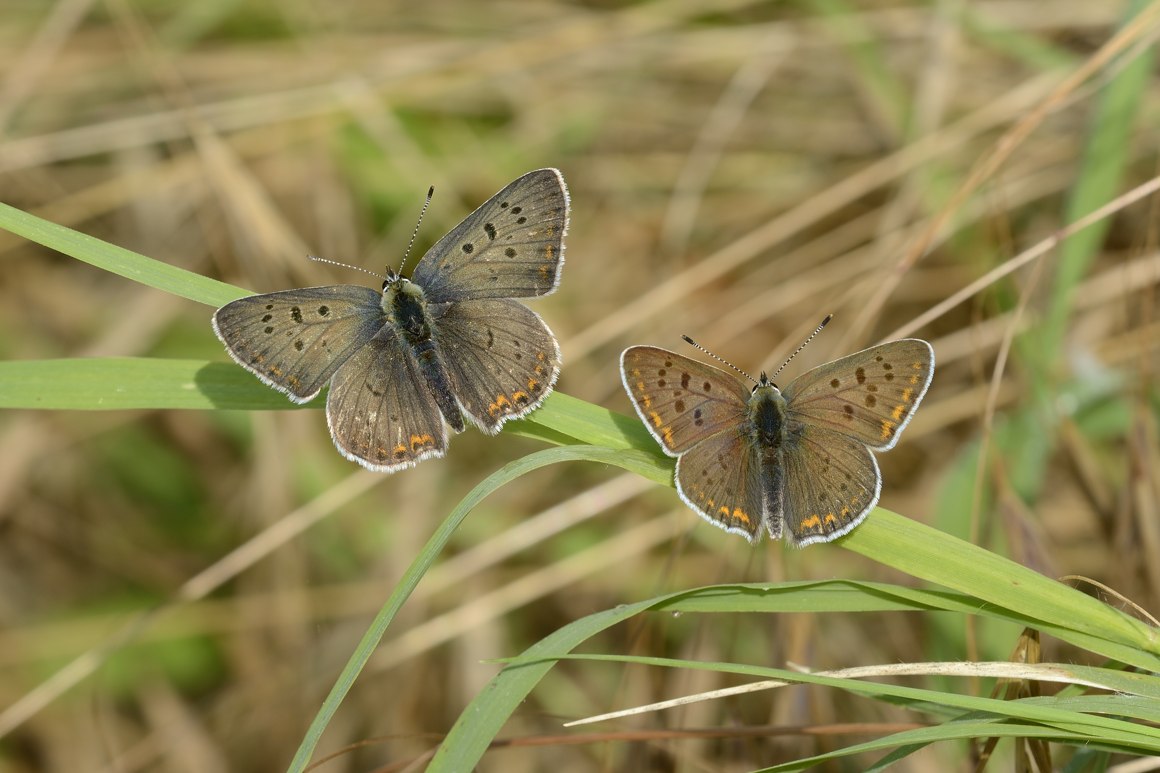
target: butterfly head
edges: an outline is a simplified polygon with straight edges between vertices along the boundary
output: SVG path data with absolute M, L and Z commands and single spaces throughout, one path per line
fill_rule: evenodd
M 383 278 L 382 289 L 385 293 L 392 286 L 399 286 L 403 283 L 410 281 L 401 275 L 401 273 L 390 267 L 387 267 L 386 272 Z
M 780 389 L 769 377 L 766 372 L 761 371 L 759 379 L 755 380 L 751 393 L 756 396 L 759 392 L 768 393 L 780 394 Z

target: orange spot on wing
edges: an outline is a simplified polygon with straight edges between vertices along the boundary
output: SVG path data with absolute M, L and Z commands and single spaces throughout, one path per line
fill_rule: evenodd
M 835 526 L 838 524 L 838 520 L 833 513 L 828 513 L 823 516 L 824 523 L 828 526 Z
M 413 452 L 417 451 L 422 448 L 432 446 L 434 445 L 434 438 L 429 434 L 423 433 L 425 434 L 412 434 L 410 437 L 410 445 Z
M 511 407 L 511 403 L 506 395 L 500 394 L 495 401 L 489 405 L 488 410 L 489 415 L 494 417 L 495 416 L 502 412 L 507 412 Z
M 883 421 L 881 428 L 881 440 L 888 440 L 893 435 L 896 424 L 895 422 L 887 421 Z
M 655 427 L 659 428 L 663 425 L 663 420 L 659 413 L 655 412 L 650 412 L 649 417 L 652 421 Z
M 673 444 L 671 429 L 670 427 L 666 427 L 662 429 L 662 435 L 666 444 L 671 447 Z
M 804 529 L 821 529 L 821 519 L 816 515 L 810 515 L 803 519 L 800 525 Z
M 644 408 L 651 408 L 651 398 L 645 390 L 645 383 L 642 381 L 638 381 L 636 385 L 638 395 L 640 396 L 640 400 Z

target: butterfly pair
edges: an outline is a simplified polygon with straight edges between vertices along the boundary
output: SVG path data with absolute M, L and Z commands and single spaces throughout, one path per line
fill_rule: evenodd
M 556 288 L 562 266 L 569 200 L 563 178 L 556 169 L 540 169 L 514 180 L 436 243 L 419 261 L 409 279 L 389 270 L 380 292 L 351 285 L 308 288 L 246 297 L 222 306 L 213 317 L 214 329 L 234 360 L 299 404 L 313 399 L 329 381 L 326 414 L 333 442 L 344 456 L 374 471 L 393 472 L 446 453 L 448 424 L 458 433 L 468 420 L 490 435 L 537 408 L 551 390 L 561 369 L 558 343 L 539 316 L 514 299 L 547 295 Z M 705 519 L 752 541 L 764 530 L 799 545 L 831 540 L 853 528 L 877 502 L 882 479 L 871 451 L 891 449 L 925 393 L 933 372 L 933 352 L 926 342 L 910 339 L 868 349 L 806 373 L 781 392 L 764 375 L 751 391 L 735 375 L 655 347 L 631 347 L 622 354 L 622 377 L 636 410 L 667 453 L 678 457 L 676 481 L 682 499 Z

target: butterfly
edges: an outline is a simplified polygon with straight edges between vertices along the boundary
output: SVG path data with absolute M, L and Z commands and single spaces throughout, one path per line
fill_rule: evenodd
M 882 478 L 873 452 L 892 449 L 924 396 L 934 373 L 933 347 L 921 339 L 902 339 L 875 346 L 810 370 L 780 390 L 764 372 L 752 387 L 731 373 L 675 353 L 651 346 L 631 346 L 621 354 L 622 382 L 638 414 L 667 455 L 677 457 L 675 477 L 678 493 L 686 504 L 709 522 L 754 542 L 764 528 L 773 539 L 784 537 L 795 546 L 835 540 L 857 526 L 878 502 Z
M 469 420 L 487 434 L 497 434 L 506 421 L 523 417 L 540 405 L 551 391 L 559 374 L 561 358 L 558 342 L 540 316 L 515 299 L 547 295 L 557 288 L 564 259 L 564 238 L 568 226 L 569 195 L 560 171 L 548 168 L 529 172 L 507 185 L 433 245 L 417 263 L 409 279 L 389 268 L 379 291 L 356 285 L 313 287 L 245 297 L 222 306 L 213 316 L 213 329 L 234 361 L 298 404 L 310 401 L 329 383 L 325 412 L 332 438 L 341 455 L 373 471 L 392 472 L 444 455 L 448 442 L 447 425 L 458 434 Z

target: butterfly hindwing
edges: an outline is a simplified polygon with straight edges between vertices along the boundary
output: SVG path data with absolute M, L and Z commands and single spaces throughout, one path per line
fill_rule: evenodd
M 507 420 L 522 417 L 537 407 L 552 389 L 560 370 L 560 352 L 555 337 L 537 314 L 518 302 L 504 299 L 457 302 L 432 308 L 432 315 L 455 396 L 464 411 L 480 429 L 494 435 Z
M 791 543 L 800 546 L 833 540 L 854 528 L 877 503 L 881 488 L 881 476 L 874 456 L 864 443 L 852 437 L 817 426 L 790 427 L 790 436 L 782 454 L 784 491 L 782 499 L 786 536 Z
M 761 472 L 756 454 L 739 433 L 732 431 L 724 431 L 698 442 L 679 457 L 676 467 L 676 479 L 678 491 L 684 502 L 707 520 L 728 531 L 743 536 L 751 542 L 756 539 L 764 521 Z
M 405 346 L 393 328 L 385 327 L 346 361 L 334 375 L 327 400 L 327 418 L 333 440 L 343 455 L 374 471 L 393 472 L 410 466 L 424 459 L 443 456 L 447 445 L 447 434 L 442 415 L 411 350 Z
M 648 346 L 632 346 L 623 352 L 621 358 L 622 381 L 638 414 L 649 430 L 670 456 L 679 455 L 704 439 L 726 430 L 738 431 L 746 417 L 746 405 L 750 391 L 739 379 L 714 367 L 660 348 Z
M 233 359 L 268 385 L 287 394 L 295 402 L 306 402 L 315 397 L 343 362 L 370 340 L 386 323 L 380 304 L 380 293 L 365 287 L 344 285 L 308 288 L 244 297 L 219 308 L 212 317 L 214 330 Z
M 416 265 L 412 279 L 423 288 L 429 301 L 436 303 L 469 299 L 529 297 L 546 295 L 556 288 L 563 263 L 563 239 L 567 230 L 569 198 L 561 173 L 554 169 L 540 169 L 521 176 L 492 197 L 437 242 Z
M 893 447 L 925 394 L 933 375 L 934 355 L 931 345 L 919 339 L 902 339 L 883 344 L 839 359 L 809 371 L 796 379 L 784 390 L 789 418 L 800 423 L 829 429 L 855 438 L 874 450 L 883 451 Z

